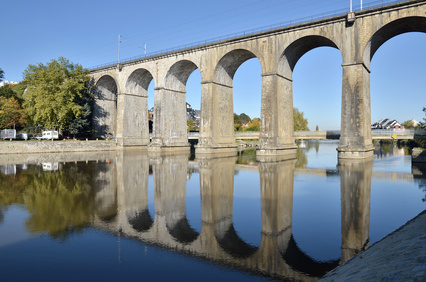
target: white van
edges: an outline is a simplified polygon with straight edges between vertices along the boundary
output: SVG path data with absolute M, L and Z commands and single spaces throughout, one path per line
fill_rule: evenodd
M 46 140 L 55 139 L 59 139 L 59 136 L 58 131 L 43 131 L 42 134 L 41 139 L 48 139 Z

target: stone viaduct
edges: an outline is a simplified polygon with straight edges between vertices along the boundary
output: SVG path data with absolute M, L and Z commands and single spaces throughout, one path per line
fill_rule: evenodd
M 296 149 L 293 128 L 293 111 L 292 72 L 299 59 L 306 53 L 315 48 L 325 46 L 336 48 L 341 52 L 343 73 L 342 82 L 341 133 L 338 151 L 339 159 L 372 157 L 373 151 L 371 134 L 370 79 L 370 62 L 378 48 L 390 38 L 406 32 L 426 32 L 426 0 L 411 0 L 395 4 L 245 36 L 118 64 L 91 70 L 95 96 L 94 120 L 96 133 L 100 138 L 107 133 L 114 133 L 120 146 L 149 146 L 152 150 L 187 147 L 185 90 L 187 79 L 195 69 L 199 69 L 201 76 L 201 121 L 199 142 L 196 148 L 197 155 L 219 152 L 236 153 L 236 148 L 234 136 L 232 87 L 234 74 L 241 64 L 250 58 L 258 58 L 262 69 L 261 126 L 257 155 L 260 159 L 271 156 L 287 158 L 295 157 Z M 154 114 L 152 143 L 149 135 L 148 122 L 147 89 L 152 80 L 155 85 Z

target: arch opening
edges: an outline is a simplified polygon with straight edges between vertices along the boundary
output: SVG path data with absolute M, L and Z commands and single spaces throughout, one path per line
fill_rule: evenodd
M 288 46 L 285 50 L 280 60 L 278 68 L 278 72 L 285 77 L 291 79 L 292 77 L 293 71 L 297 63 L 302 56 L 308 52 L 316 48 L 321 47 L 330 47 L 334 48 L 339 49 L 337 45 L 333 41 L 328 38 L 321 36 L 314 35 L 310 36 L 303 37 L 295 41 Z
M 234 50 L 230 52 L 223 57 L 221 59 L 216 67 L 215 72 L 214 79 L 215 77 L 215 82 L 225 85 L 232 86 L 233 79 L 235 74 L 237 70 L 244 62 L 248 60 L 257 57 L 253 53 L 247 50 L 240 49 Z
M 364 51 L 363 55 L 364 63 L 369 67 L 372 59 L 377 50 L 387 41 L 392 38 L 399 35 L 409 32 L 419 32 L 426 33 L 426 17 L 408 17 L 396 20 L 387 24 L 374 33 L 367 45 Z
M 334 48 L 326 47 L 317 47 L 305 53 L 298 61 L 292 72 L 293 82 L 294 131 L 333 130 L 340 130 L 341 122 L 342 82 L 342 58 L 339 51 Z M 306 119 L 307 124 L 305 124 L 303 119 Z
M 409 32 L 392 37 L 381 45 L 374 54 L 374 58 L 371 62 L 370 87 L 371 111 L 371 119 L 372 135 L 377 130 L 407 129 L 406 130 L 420 129 L 421 125 L 417 122 L 422 122 L 425 116 L 423 110 L 424 105 L 416 103 L 415 101 L 423 101 L 425 96 L 426 82 L 425 78 L 426 72 L 426 58 L 423 53 L 426 48 L 426 34 L 423 32 Z

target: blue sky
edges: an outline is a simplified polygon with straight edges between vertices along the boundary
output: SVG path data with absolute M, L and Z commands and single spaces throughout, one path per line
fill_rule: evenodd
M 170 1 L 92 0 L 52 1 L 4 0 L 1 5 L 2 15 L 0 19 L 2 30 L 0 49 L 0 67 L 5 73 L 5 80 L 22 81 L 22 73 L 29 64 L 45 63 L 62 56 L 87 68 L 118 60 L 118 35 L 122 35 L 121 52 L 121 61 L 131 57 L 143 55 L 145 42 L 147 46 L 147 54 L 188 44 L 276 24 L 330 14 L 334 11 L 339 15 L 349 10 L 349 0 L 262 0 Z M 426 33 L 409 33 L 395 37 L 384 44 L 376 53 L 371 63 L 371 94 L 372 122 L 388 117 L 402 122 L 409 119 L 422 120 L 425 116 L 421 109 L 426 106 Z M 341 57 L 339 51 L 331 48 L 317 48 L 304 55 L 296 65 L 293 76 L 294 106 L 305 113 L 311 129 L 318 125 L 320 129 L 340 129 L 341 87 Z M 261 68 L 256 58 L 246 62 L 238 69 L 234 79 L 234 112 L 239 114 L 243 112 L 253 117 L 260 117 Z M 187 100 L 194 108 L 199 109 L 201 91 L 199 70 L 195 70 L 187 82 Z M 149 107 L 153 106 L 154 86 L 151 82 L 149 93 Z M 363 6 L 391 1 L 363 0 Z M 353 0 L 354 6 L 359 6 L 360 2 Z

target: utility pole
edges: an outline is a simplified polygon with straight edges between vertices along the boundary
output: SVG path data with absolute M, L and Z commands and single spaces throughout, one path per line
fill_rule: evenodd
M 120 63 L 120 49 L 121 37 L 122 36 L 118 35 L 118 66 Z
M 144 43 L 144 55 L 146 58 L 146 43 Z
M 350 0 L 350 11 L 352 14 L 352 0 Z
M 361 1 L 361 5 L 360 9 L 362 12 L 363 8 L 362 0 Z

